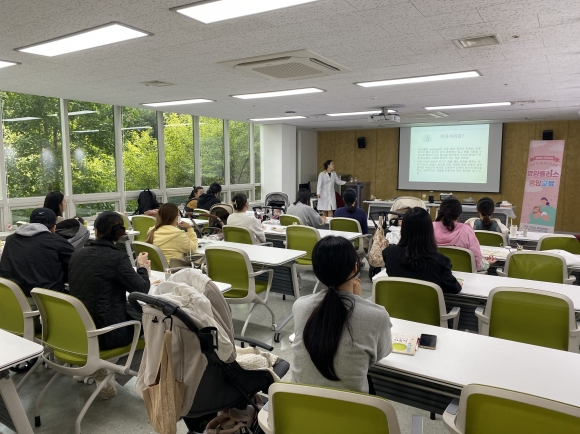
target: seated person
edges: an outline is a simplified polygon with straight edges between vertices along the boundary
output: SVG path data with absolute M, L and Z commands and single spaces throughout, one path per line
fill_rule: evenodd
M 192 191 L 189 196 L 188 201 L 185 207 L 185 211 L 188 212 L 192 212 L 194 209 L 198 208 L 198 200 L 201 195 L 204 194 L 204 189 L 200 186 L 196 186 Z
M 454 197 L 449 197 L 441 202 L 436 220 L 433 224 L 435 237 L 438 246 L 455 246 L 465 248 L 472 251 L 475 259 L 476 266 L 478 271 L 483 271 L 488 269 L 490 265 L 496 262 L 495 258 L 491 257 L 484 259 L 482 256 L 480 245 L 471 226 L 463 223 L 458 223 L 457 220 L 462 212 L 462 206 L 459 200 Z
M 160 248 L 168 263 L 173 259 L 184 260 L 184 253 L 192 253 L 196 251 L 198 246 L 198 239 L 190 223 L 183 221 L 179 221 L 179 210 L 176 204 L 167 203 L 160 206 L 156 219 L 156 224 L 148 232 L 146 242 L 154 245 Z M 186 229 L 185 233 L 182 228 Z
M 455 294 L 461 292 L 461 286 L 451 272 L 451 262 L 446 256 L 438 252 L 437 245 L 434 235 L 433 226 L 429 212 L 419 207 L 414 207 L 406 212 L 402 221 L 401 238 L 397 245 L 389 245 L 382 254 L 388 276 L 424 280 L 437 284 L 443 292 Z
M 300 218 L 303 225 L 310 226 L 318 229 L 322 228 L 326 220 L 326 216 L 320 216 L 310 205 L 310 194 L 309 190 L 302 188 L 297 193 L 296 201 L 291 204 L 286 213 Z
M 229 216 L 227 222 L 228 226 L 242 227 L 247 229 L 255 235 L 254 243 L 257 244 L 266 242 L 266 238 L 259 221 L 252 215 L 245 213 L 248 209 L 249 205 L 246 195 L 242 193 L 237 193 L 232 200 L 234 211 L 234 213 Z
M 57 216 L 53 211 L 47 208 L 37 208 L 30 214 L 30 223 L 19 227 L 15 233 L 6 238 L 2 256 L 0 260 L 0 276 L 17 283 L 31 302 L 30 292 L 33 288 L 38 287 L 63 292 L 65 291 L 65 284 L 68 280 L 69 261 L 75 249 L 67 240 L 55 234 Z
M 204 209 L 209 211 L 213 205 L 221 203 L 220 199 L 217 197 L 220 195 L 222 188 L 218 183 L 212 183 L 209 188 L 207 192 L 202 194 L 198 197 L 197 204 L 197 208 Z
M 464 223 L 471 225 L 474 230 L 483 230 L 496 232 L 504 234 L 507 238 L 509 234 L 509 230 L 498 218 L 493 219 L 490 217 L 494 214 L 495 206 L 493 200 L 487 197 L 484 197 L 477 202 L 477 210 L 479 214 L 480 218 L 471 218 Z
M 53 191 L 48 194 L 45 198 L 43 207 L 50 209 L 54 212 L 57 217 L 56 223 L 59 223 L 64 220 L 63 216 L 67 206 L 67 203 L 64 196 L 65 195 L 58 191 Z
M 295 301 L 293 308 L 295 340 L 292 345 L 294 360 L 292 370 L 294 382 L 368 393 L 369 389 L 367 374 L 369 367 L 388 355 L 392 350 L 390 317 L 384 308 L 363 298 L 359 280 L 360 264 L 356 251 L 351 242 L 342 237 L 328 236 L 319 240 L 313 248 L 312 257 L 313 269 L 316 276 L 327 289 L 315 294 L 304 296 Z
M 150 288 L 150 281 L 145 266 L 148 258 L 146 253 L 141 253 L 136 259 L 137 270 L 135 271 L 127 254 L 116 247 L 116 242 L 127 233 L 122 218 L 117 212 L 107 211 L 99 215 L 94 223 L 96 240 L 89 246 L 76 251 L 71 258 L 69 276 L 70 294 L 82 301 L 98 329 L 134 319 L 140 320 L 140 316 L 135 312 L 133 317 L 130 315 L 126 298 L 126 292 L 136 292 L 147 293 Z M 128 326 L 98 336 L 100 350 L 109 349 L 128 345 L 133 341 L 134 327 Z M 111 382 L 102 389 L 99 396 L 106 399 L 114 397 L 116 393 L 113 377 Z M 107 370 L 101 369 L 92 374 L 98 385 L 107 377 Z
M 368 220 L 367 215 L 363 209 L 356 207 L 356 200 L 357 202 L 356 192 L 352 189 L 346 189 L 343 195 L 344 201 L 347 206 L 339 208 L 334 212 L 334 217 L 338 217 L 349 218 L 359 221 L 362 232 L 362 234 L 368 234 Z

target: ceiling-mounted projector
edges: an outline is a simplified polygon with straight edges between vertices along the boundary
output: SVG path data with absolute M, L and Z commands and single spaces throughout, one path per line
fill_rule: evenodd
M 400 123 L 400 116 L 395 113 L 388 113 L 393 111 L 385 107 L 381 109 L 381 112 L 373 114 L 368 117 L 368 122 L 373 123 Z

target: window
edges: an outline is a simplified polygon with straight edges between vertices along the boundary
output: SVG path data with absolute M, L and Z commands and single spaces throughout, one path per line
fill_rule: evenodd
M 45 196 L 49 191 L 63 191 L 63 171 L 59 100 L 54 98 L 8 92 L 2 93 L 3 126 L 2 130 L 5 150 L 5 161 L 7 176 L 7 190 L 8 196 L 13 198 L 24 197 Z
M 146 188 L 159 188 L 158 151 L 157 134 L 158 130 L 157 123 L 156 112 L 151 110 L 124 107 L 122 112 L 123 160 L 123 166 L 125 175 L 124 186 L 126 191 L 142 190 Z
M 187 204 L 189 197 L 189 195 L 182 195 L 178 196 L 172 196 L 168 197 L 168 203 L 173 203 L 177 205 L 181 209 Z
M 230 184 L 246 184 L 250 183 L 250 150 L 249 123 L 234 121 L 228 121 L 229 134 L 230 176 Z
M 96 216 L 99 212 L 99 214 L 104 211 L 115 211 L 116 207 L 116 202 L 99 202 L 97 203 L 75 204 L 76 210 L 76 215 L 83 218 Z
M 255 200 L 257 201 L 261 201 L 262 199 L 261 190 L 261 186 L 256 186 L 255 189 Z
M 167 188 L 193 187 L 195 182 L 194 171 L 194 160 L 193 127 L 192 116 L 188 115 L 173 113 L 164 113 L 164 134 L 165 152 L 166 184 Z
M 132 214 L 137 210 L 138 206 L 138 200 L 136 199 L 132 200 L 127 200 L 126 203 L 126 212 Z
M 202 184 L 206 186 L 216 182 L 222 185 L 225 183 L 224 167 L 225 156 L 224 141 L 223 120 L 204 117 L 199 117 L 200 144 L 201 158 Z
M 261 162 L 260 158 L 261 153 L 260 130 L 260 125 L 255 123 L 253 129 L 254 135 L 253 139 L 254 143 L 254 154 L 255 166 L 254 164 L 255 170 L 255 183 L 260 185 L 261 181 Z M 261 200 L 261 194 L 260 196 L 256 196 L 256 200 Z
M 73 101 L 68 101 L 68 110 L 71 165 L 73 194 L 112 192 L 117 191 L 117 185 L 115 171 L 115 155 L 113 109 L 110 105 Z
M 32 212 L 36 207 L 34 208 L 16 209 L 12 209 L 12 225 L 14 226 L 19 221 L 28 223 L 29 221 L 30 223 L 30 216 Z

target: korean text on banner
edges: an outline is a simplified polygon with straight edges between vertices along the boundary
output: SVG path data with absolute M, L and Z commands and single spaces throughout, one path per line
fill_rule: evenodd
M 561 140 L 552 140 L 550 141 L 531 141 L 529 153 L 522 210 L 521 227 L 526 227 L 531 231 L 549 233 L 553 233 L 555 224 L 559 190 L 565 142 Z

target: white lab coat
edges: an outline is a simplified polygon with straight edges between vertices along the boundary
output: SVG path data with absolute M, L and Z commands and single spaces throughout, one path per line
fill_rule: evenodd
M 341 181 L 338 177 L 335 172 L 331 172 L 330 177 L 327 172 L 324 171 L 319 174 L 317 188 L 317 193 L 320 197 L 317 204 L 317 210 L 324 211 L 334 210 L 337 208 L 335 195 L 334 184 L 342 185 L 346 184 L 346 181 Z

